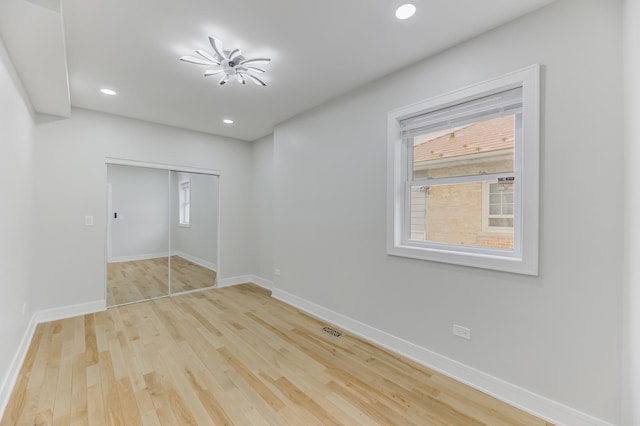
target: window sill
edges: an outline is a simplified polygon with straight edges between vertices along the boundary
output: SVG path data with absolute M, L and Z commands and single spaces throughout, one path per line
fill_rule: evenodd
M 520 256 L 501 250 L 497 250 L 491 254 L 468 251 L 457 250 L 450 248 L 443 249 L 422 247 L 407 245 L 395 245 L 387 248 L 387 255 L 424 260 L 470 267 L 537 276 L 538 272 L 537 262 L 527 262 Z M 531 259 L 534 256 L 527 256 Z
M 190 224 L 179 224 L 179 227 L 184 228 L 189 228 L 191 227 Z

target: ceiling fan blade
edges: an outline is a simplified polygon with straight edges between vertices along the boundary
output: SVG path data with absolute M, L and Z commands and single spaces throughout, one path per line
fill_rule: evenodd
M 222 70 L 206 70 L 204 74 L 205 78 L 206 77 L 219 74 L 220 73 L 224 71 Z
M 218 59 L 221 61 L 225 59 L 225 57 L 222 42 L 216 38 L 214 37 L 209 37 L 209 39 L 210 43 L 216 54 Z
M 244 74 L 253 80 L 256 84 L 261 86 L 265 86 L 267 85 L 265 82 L 258 78 L 250 74 Z
M 259 62 L 269 62 L 272 60 L 269 58 L 255 58 L 251 59 L 247 59 L 240 62 L 239 65 L 243 65 L 248 63 Z
M 236 74 L 238 82 L 242 84 L 246 84 L 246 82 L 242 74 L 243 73 L 240 73 Z
M 216 63 L 214 63 L 209 60 L 208 60 L 197 58 L 190 56 L 183 56 L 179 58 L 182 61 L 200 65 L 213 65 Z
M 263 73 L 267 71 L 266 70 L 261 68 L 253 67 L 249 66 L 244 68 L 255 71 Z
M 215 58 L 207 52 L 202 50 L 196 50 L 196 53 L 205 59 L 208 60 L 217 65 L 220 65 L 220 62 Z
M 225 74 L 225 76 L 219 81 L 219 85 L 221 85 L 221 86 L 227 83 L 229 78 L 229 76 Z
M 231 60 L 236 56 L 242 55 L 240 49 L 234 49 L 234 50 L 230 52 L 228 58 Z

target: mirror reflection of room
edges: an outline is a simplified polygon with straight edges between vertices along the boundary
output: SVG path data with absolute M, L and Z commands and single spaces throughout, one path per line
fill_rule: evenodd
M 168 207 L 170 202 L 168 190 L 169 178 L 168 171 L 155 169 L 112 164 L 107 164 L 108 195 L 107 266 L 107 306 L 113 306 L 165 296 L 169 295 L 169 278 L 168 257 L 170 212 Z
M 215 287 L 218 267 L 218 176 L 214 175 L 118 164 L 107 164 L 107 201 L 109 218 L 107 233 L 107 306 L 116 306 L 186 292 Z
M 218 176 L 203 174 L 172 171 L 171 176 L 172 209 L 171 228 L 171 294 L 201 289 L 214 286 L 217 274 L 218 208 Z

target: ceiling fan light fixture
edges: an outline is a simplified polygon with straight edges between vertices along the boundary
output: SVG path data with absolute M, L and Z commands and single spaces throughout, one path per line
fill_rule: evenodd
M 404 20 L 408 19 L 414 15 L 416 11 L 416 7 L 415 5 L 410 3 L 407 3 L 400 6 L 396 9 L 395 15 L 397 19 Z
M 183 56 L 179 58 L 181 61 L 198 65 L 203 65 L 210 68 L 205 71 L 204 76 L 206 77 L 222 73 L 224 74 L 220 80 L 218 85 L 224 85 L 230 81 L 235 81 L 244 85 L 248 79 L 261 86 L 267 86 L 264 81 L 256 77 L 253 73 L 265 73 L 266 69 L 249 66 L 245 64 L 263 63 L 268 63 L 272 60 L 269 58 L 253 58 L 247 59 L 238 48 L 229 51 L 224 49 L 221 41 L 214 37 L 209 37 L 209 41 L 214 53 L 212 54 L 203 50 L 195 50 L 198 57 L 190 56 Z

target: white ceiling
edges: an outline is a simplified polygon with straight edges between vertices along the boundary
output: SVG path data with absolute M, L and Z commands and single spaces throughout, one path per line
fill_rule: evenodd
M 554 0 L 413 0 L 419 9 L 414 17 L 403 22 L 394 17 L 395 8 L 403 2 L 396 0 L 226 0 L 61 0 L 64 35 L 72 106 L 86 108 L 246 140 L 254 140 L 270 133 L 276 124 L 334 97 L 518 17 Z M 246 57 L 266 56 L 273 58 L 264 77 L 268 87 L 231 82 L 224 86 L 217 85 L 219 77 L 203 77 L 204 67 L 178 61 L 180 56 L 193 54 L 196 49 L 212 51 L 206 38 L 211 35 L 221 39 L 226 49 L 240 48 Z M 31 53 L 14 40 L 6 40 L 6 26 L 0 20 L 0 31 L 12 58 L 29 55 L 37 57 L 43 47 Z M 102 86 L 118 90 L 118 97 L 109 97 L 97 92 Z M 10 0 L 14 2 L 45 3 L 53 0 Z M 228 117 L 236 120 L 234 125 L 224 125 L 221 120 Z M 27 31 L 39 30 L 33 25 L 23 25 Z

